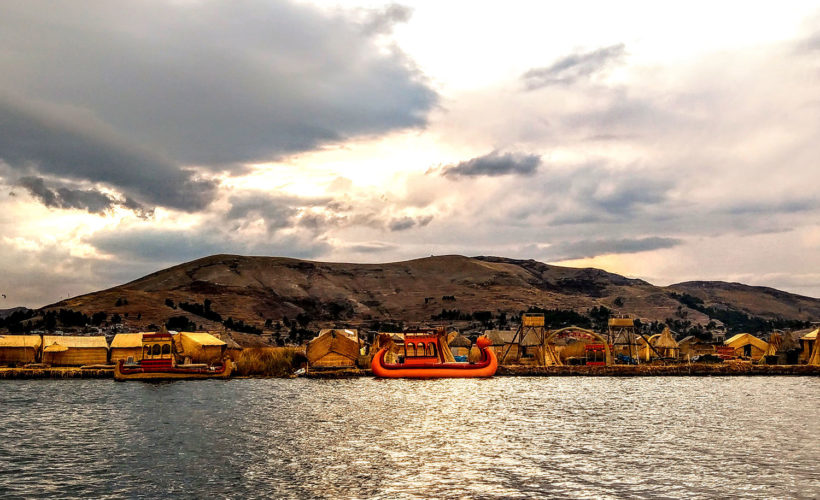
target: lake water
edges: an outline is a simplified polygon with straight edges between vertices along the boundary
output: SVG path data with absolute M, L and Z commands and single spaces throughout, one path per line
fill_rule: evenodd
M 585 498 L 628 497 L 657 498 L 817 498 L 820 494 L 820 378 L 799 377 L 661 378 L 498 378 L 493 379 L 418 381 L 361 379 L 324 381 L 316 380 L 245 379 L 156 383 L 116 383 L 110 380 L 12 380 L 0 382 L 0 498 L 31 497 L 154 497 L 401 498 Z

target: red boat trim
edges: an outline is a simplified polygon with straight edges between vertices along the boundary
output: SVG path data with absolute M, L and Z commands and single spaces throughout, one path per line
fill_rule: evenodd
M 378 362 L 381 367 L 388 370 L 421 370 L 440 369 L 475 370 L 487 367 L 491 362 L 491 358 L 487 354 L 484 349 L 481 350 L 482 354 L 482 360 L 475 364 L 465 363 L 448 363 L 426 364 L 415 365 L 395 364 L 389 364 L 384 362 L 384 357 L 387 351 L 383 349 L 378 353 Z

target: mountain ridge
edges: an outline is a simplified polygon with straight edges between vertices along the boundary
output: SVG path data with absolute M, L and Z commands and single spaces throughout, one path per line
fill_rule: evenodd
M 477 312 L 494 317 L 503 313 L 511 317 L 530 308 L 569 310 L 584 313 L 596 307 L 629 314 L 648 322 L 674 320 L 676 324 L 705 325 L 717 318 L 758 317 L 762 320 L 812 321 L 820 318 L 820 300 L 769 288 L 714 281 L 689 281 L 663 287 L 596 268 L 575 268 L 546 264 L 539 261 L 492 256 L 467 257 L 459 255 L 434 256 L 387 263 L 348 263 L 313 261 L 284 257 L 251 256 L 216 254 L 159 270 L 118 286 L 66 299 L 39 309 L 40 315 L 66 308 L 90 316 L 96 313 L 118 318 L 131 329 L 143 329 L 183 315 L 193 325 L 207 329 L 223 329 L 227 319 L 262 330 L 282 321 L 299 320 L 315 326 L 380 322 L 427 323 L 438 320 L 468 317 Z

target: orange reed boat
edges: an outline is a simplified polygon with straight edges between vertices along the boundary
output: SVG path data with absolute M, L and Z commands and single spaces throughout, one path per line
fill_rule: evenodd
M 371 369 L 375 376 L 385 378 L 465 378 L 492 377 L 496 372 L 498 365 L 495 353 L 489 348 L 491 341 L 485 337 L 480 337 L 477 341 L 477 345 L 481 352 L 481 359 L 475 363 L 443 362 L 441 355 L 442 347 L 439 341 L 442 337 L 433 333 L 406 334 L 403 348 L 404 356 L 403 362 L 397 363 L 386 363 L 385 358 L 387 347 L 381 348 L 375 355 L 371 363 Z

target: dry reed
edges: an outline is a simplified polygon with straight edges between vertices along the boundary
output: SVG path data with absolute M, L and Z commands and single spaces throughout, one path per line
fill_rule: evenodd
M 287 377 L 292 375 L 295 370 L 305 363 L 305 357 L 302 351 L 294 347 L 258 347 L 254 348 L 245 348 L 234 356 L 236 367 L 235 375 L 242 376 Z

